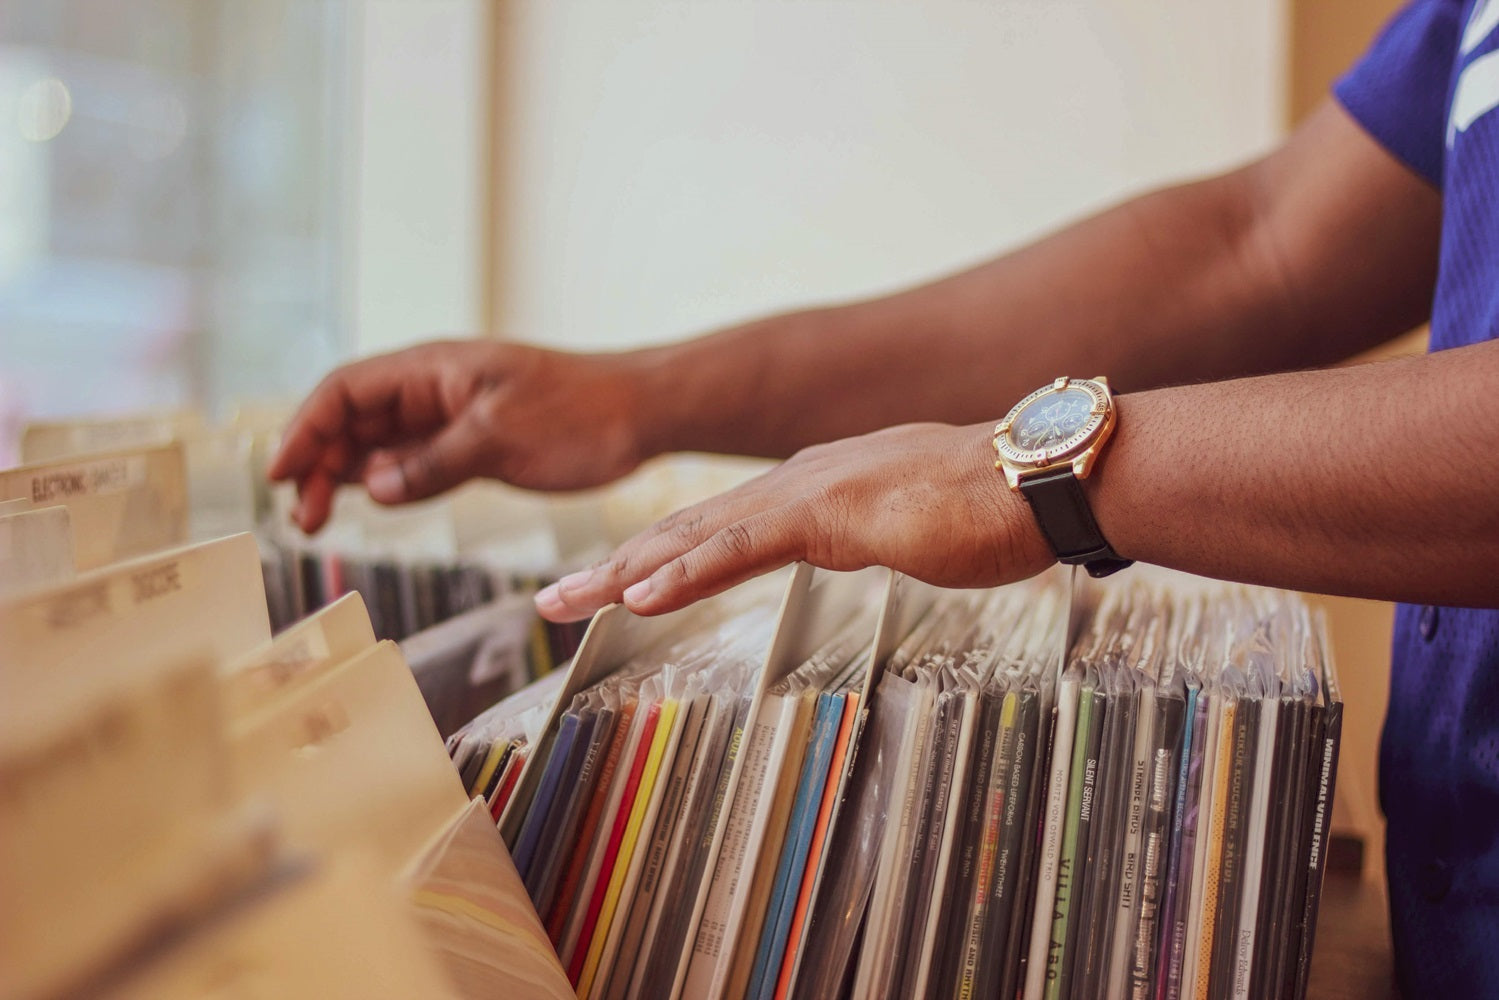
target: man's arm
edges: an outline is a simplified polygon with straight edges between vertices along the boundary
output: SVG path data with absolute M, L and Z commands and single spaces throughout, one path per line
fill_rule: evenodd
M 1149 391 L 1118 397 L 1118 430 L 1085 485 L 1100 528 L 1121 556 L 1219 578 L 1338 594 L 1436 604 L 1499 607 L 1499 377 L 1499 341 L 1422 357 Z M 991 422 L 969 426 L 909 425 L 806 450 L 755 481 L 675 515 L 624 545 L 598 568 L 566 578 L 536 597 L 541 612 L 554 620 L 581 617 L 620 597 L 639 614 L 669 611 L 796 559 L 840 571 L 881 564 L 946 587 L 995 585 L 1031 575 L 1053 561 L 1027 506 L 992 467 Z
M 1224 176 L 1147 195 L 968 272 L 881 299 L 767 319 L 670 347 L 608 355 L 573 355 L 490 341 L 432 344 L 354 363 L 334 372 L 312 393 L 288 427 L 270 474 L 298 484 L 301 527 L 313 531 L 325 522 L 336 483 L 361 480 L 378 502 L 395 503 L 431 496 L 477 475 L 534 489 L 573 489 L 606 483 L 655 453 L 692 450 L 784 457 L 806 446 L 911 421 L 973 422 L 1004 410 L 1027 391 L 1056 376 L 1107 374 L 1122 391 L 1279 370 L 1344 358 L 1414 326 L 1427 316 L 1434 278 L 1440 205 L 1437 193 L 1382 150 L 1339 108 L 1329 103 L 1271 156 Z
M 800 447 L 916 420 L 964 423 L 985 419 L 1052 377 L 1106 374 L 1121 391 L 1287 370 L 1338 361 L 1415 327 L 1428 317 L 1436 267 L 1441 199 L 1427 183 L 1395 160 L 1337 105 L 1328 101 L 1278 151 L 1238 171 L 1140 197 L 1006 256 L 944 280 L 868 302 L 774 318 L 637 356 L 652 363 L 653 395 L 671 403 L 647 415 L 647 451 L 702 450 L 784 457 Z

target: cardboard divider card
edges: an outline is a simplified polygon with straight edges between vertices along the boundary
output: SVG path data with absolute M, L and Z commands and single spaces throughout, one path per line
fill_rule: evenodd
M 6 513 L 0 509 L 0 598 L 30 590 L 67 581 L 74 575 L 74 562 L 71 517 L 66 507 L 54 506 L 16 513 Z
M 188 540 L 189 516 L 187 476 L 183 445 L 175 443 L 141 450 L 130 450 L 66 459 L 0 471 L 0 499 L 24 499 L 34 506 L 64 505 L 70 510 L 74 535 L 74 550 L 77 568 L 85 570 L 181 544 Z
M 873 648 L 867 676 L 861 693 L 864 703 L 867 707 L 891 659 L 898 647 L 928 613 L 943 591 L 938 588 L 899 573 L 892 572 L 877 621 Z
M 116 690 L 67 719 L 54 719 L 50 731 L 28 726 L 23 734 L 7 727 L 4 752 L 0 752 L 0 969 L 0 997 L 43 995 L 110 961 L 258 872 L 268 858 L 269 842 L 262 821 L 235 809 L 219 721 L 217 682 L 206 660 L 163 658 Z
M 139 966 L 98 993 L 100 1000 L 197 1000 L 208 996 L 271 1000 L 294 997 L 444 1000 L 454 995 L 438 962 L 425 946 L 423 931 L 399 892 L 378 876 L 378 867 L 359 855 L 343 855 L 308 875 L 245 902 L 231 912 L 205 925 L 195 937 Z
M 243 534 L 140 558 L 83 574 L 68 583 L 0 602 L 0 754 L 12 743 L 86 713 L 88 705 L 129 686 L 135 677 L 190 655 L 216 665 L 229 662 L 270 640 L 258 554 L 253 536 Z
M 375 645 L 376 640 L 363 599 L 358 592 L 350 592 L 289 628 L 265 644 L 230 664 L 224 670 L 225 711 L 231 725 L 237 724 L 284 692 L 313 678 Z
M 454 814 L 467 798 L 396 645 L 387 641 L 288 691 L 236 727 L 232 750 L 235 777 L 248 794 L 262 795 L 274 805 L 284 837 L 291 847 L 325 854 L 353 845 L 369 847 L 394 871 L 407 862 L 431 836 L 438 818 Z
M 482 799 L 469 800 L 447 823 L 402 878 L 412 888 L 415 910 L 432 947 L 460 996 L 476 998 L 518 995 L 539 1000 L 572 1000 L 573 991 Z
M 189 908 L 188 903 L 256 866 L 266 849 L 254 819 L 234 809 L 214 665 L 268 639 L 254 540 L 239 536 L 91 572 L 67 584 L 0 601 L 0 838 L 4 872 L 0 895 L 0 950 L 18 949 L 1 967 L 19 967 L 28 981 L 42 982 L 110 955 Z M 98 836 L 99 816 L 108 816 L 109 837 Z
M 71 420 L 30 422 L 24 427 L 21 437 L 21 462 L 31 465 L 128 449 L 142 449 L 167 444 L 201 427 L 201 421 L 193 411 L 163 411 L 105 418 L 83 418 Z

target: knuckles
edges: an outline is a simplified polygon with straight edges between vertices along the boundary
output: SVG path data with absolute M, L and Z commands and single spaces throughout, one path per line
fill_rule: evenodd
M 717 533 L 717 544 L 723 555 L 730 561 L 740 561 L 752 558 L 756 551 L 758 541 L 744 522 L 735 522 L 726 526 Z

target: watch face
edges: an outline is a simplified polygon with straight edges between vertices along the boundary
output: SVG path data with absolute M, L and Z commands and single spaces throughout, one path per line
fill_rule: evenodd
M 1045 393 L 1027 404 L 1012 418 L 1008 434 L 1012 444 L 1018 451 L 1035 452 L 1058 448 L 1085 429 L 1094 415 L 1094 395 L 1081 387 L 1069 387 L 1060 391 Z
M 1086 453 L 1112 428 L 1112 402 L 1106 380 L 1059 379 L 1051 385 L 1037 390 L 1020 401 L 997 427 L 993 443 L 1002 465 L 1032 469 L 1045 468 L 1086 456 L 1079 476 L 1087 475 Z

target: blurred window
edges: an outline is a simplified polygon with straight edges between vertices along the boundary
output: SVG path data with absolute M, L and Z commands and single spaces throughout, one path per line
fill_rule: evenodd
M 25 419 L 187 405 L 217 409 L 238 398 L 291 396 L 350 349 L 338 264 L 344 216 L 342 153 L 349 109 L 345 5 L 327 0 L 13 0 L 0 6 L 0 463 L 9 462 L 16 429 Z

